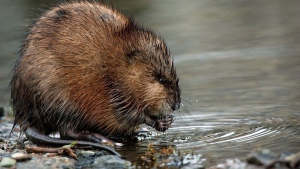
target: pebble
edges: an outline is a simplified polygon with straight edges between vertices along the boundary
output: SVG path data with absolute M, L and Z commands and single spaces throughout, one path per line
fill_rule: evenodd
M 93 164 L 93 167 L 96 169 L 116 169 L 114 168 L 121 169 L 126 169 L 135 168 L 130 161 L 124 160 L 117 156 L 113 155 L 103 155 L 105 156 L 101 156 L 97 158 L 96 158 Z
M 9 157 L 3 157 L 0 164 L 1 167 L 10 167 L 15 165 L 16 164 L 16 160 Z
M 18 152 L 19 153 L 15 153 L 11 155 L 11 159 L 12 158 L 18 161 L 22 161 L 26 160 L 31 159 L 31 156 L 27 154 Z
M 201 158 L 201 155 L 197 154 L 196 155 L 188 154 L 184 156 L 182 161 L 183 165 L 192 164 L 199 164 L 205 161 L 205 160 Z
M 252 164 L 260 166 L 265 166 L 269 165 L 272 161 L 276 160 L 277 158 L 276 154 L 275 154 L 269 150 L 267 149 L 260 149 L 262 150 L 258 150 L 253 152 L 249 154 L 247 158 L 247 162 L 250 164 Z
M 54 157 L 44 158 L 40 158 L 38 155 L 37 158 L 32 158 L 31 160 L 24 162 L 18 162 L 16 166 L 16 168 L 25 168 L 44 169 L 54 169 L 52 168 L 58 169 L 62 169 L 75 168 L 74 162 L 76 161 L 70 158 L 56 156 Z
M 93 151 L 81 151 L 80 154 L 82 156 L 85 158 L 91 157 L 95 156 L 95 152 Z
M 4 150 L 0 149 L 0 156 L 2 156 L 8 153 Z
M 286 157 L 285 156 L 285 160 L 289 161 L 289 164 L 291 168 L 300 168 L 300 152 L 298 152 L 298 153 L 290 155 Z

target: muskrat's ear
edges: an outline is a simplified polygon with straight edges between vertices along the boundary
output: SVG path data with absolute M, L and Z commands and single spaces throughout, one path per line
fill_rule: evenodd
M 141 55 L 141 52 L 139 50 L 133 49 L 135 50 L 132 50 L 126 54 L 125 55 L 127 62 L 131 64 L 132 63 L 132 59 L 133 60 Z

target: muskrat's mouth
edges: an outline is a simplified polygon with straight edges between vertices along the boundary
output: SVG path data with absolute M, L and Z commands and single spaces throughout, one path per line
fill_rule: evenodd
M 165 131 L 169 128 L 170 128 L 171 124 L 174 120 L 174 115 L 170 114 L 171 115 L 163 116 L 146 116 L 145 123 L 146 124 L 154 128 L 158 131 L 164 132 Z

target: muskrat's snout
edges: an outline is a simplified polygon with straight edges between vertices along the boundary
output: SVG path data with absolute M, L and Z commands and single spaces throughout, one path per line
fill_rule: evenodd
M 180 98 L 177 100 L 178 101 L 174 103 L 171 107 L 173 111 L 178 110 L 180 107 L 181 99 Z
M 173 111 L 178 110 L 180 107 L 181 102 L 181 98 L 180 96 L 181 92 L 179 87 L 178 85 L 178 81 L 177 84 L 174 90 L 173 97 L 173 98 L 170 105 L 172 106 L 170 106 L 172 110 Z
M 169 101 L 170 109 L 171 107 L 172 111 L 178 110 L 180 108 L 181 100 L 180 95 L 175 94 L 175 96 L 172 100 L 171 98 L 171 101 Z

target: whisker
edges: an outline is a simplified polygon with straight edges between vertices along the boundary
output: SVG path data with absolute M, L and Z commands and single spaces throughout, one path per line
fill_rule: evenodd
M 181 102 L 181 106 L 185 112 L 187 112 L 190 116 L 191 114 L 187 107 L 182 103 Z
M 192 105 L 191 100 L 188 98 L 181 98 L 182 100 L 190 104 L 191 105 Z
M 212 106 L 202 103 L 200 103 L 199 100 L 196 100 L 188 98 L 181 98 L 182 100 L 190 104 L 191 105 L 193 105 L 193 103 L 201 104 L 201 106 L 210 107 Z

